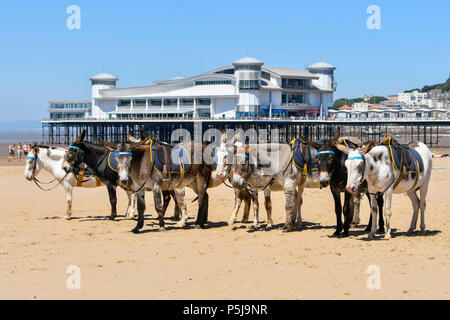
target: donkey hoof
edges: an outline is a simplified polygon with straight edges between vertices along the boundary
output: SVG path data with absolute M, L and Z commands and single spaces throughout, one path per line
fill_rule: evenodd
M 197 224 L 195 224 L 194 227 L 194 229 L 200 229 L 203 227 Z
M 116 216 L 109 216 L 108 219 L 109 220 L 113 221 L 114 220 Z
M 257 226 L 253 225 L 252 224 L 249 228 L 249 231 L 257 231 Z
M 135 234 L 136 234 L 140 233 L 140 229 L 137 227 L 134 228 L 130 231 Z
M 232 227 L 233 227 L 233 226 L 235 222 L 234 220 L 230 220 L 229 222 L 228 220 L 228 225 Z
M 371 240 L 375 239 L 375 235 L 371 233 L 368 235 L 368 239 Z
M 67 220 L 71 220 L 71 217 L 69 216 L 65 216 L 66 221 Z
M 267 231 L 271 230 L 273 226 L 271 225 L 273 224 L 267 224 L 266 228 L 264 229 Z
M 384 234 L 385 232 L 385 228 L 383 227 L 384 228 L 379 228 L 377 231 L 378 234 Z
M 166 228 L 164 227 L 159 227 L 158 230 L 159 232 L 166 231 Z
M 420 233 L 421 236 L 426 236 L 426 230 L 421 230 Z
M 292 232 L 293 228 L 293 225 L 292 224 L 288 224 L 283 227 L 283 232 Z
M 332 236 L 336 237 L 341 235 L 341 232 L 339 231 L 335 231 Z

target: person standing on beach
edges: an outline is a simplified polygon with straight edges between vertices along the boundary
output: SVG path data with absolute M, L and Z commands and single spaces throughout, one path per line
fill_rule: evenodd
M 19 159 L 20 161 L 22 158 L 22 156 L 23 148 L 20 142 L 17 147 L 17 151 Z
M 11 145 L 9 145 L 8 148 L 8 162 L 11 162 L 13 160 L 14 154 L 14 147 Z

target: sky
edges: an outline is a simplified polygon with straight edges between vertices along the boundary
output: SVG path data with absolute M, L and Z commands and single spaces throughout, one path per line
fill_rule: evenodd
M 335 77 L 338 84 L 335 100 L 342 97 L 353 98 L 368 94 L 385 96 L 429 84 L 444 82 L 450 74 L 450 0 L 408 1 L 378 0 L 262 1 L 247 0 L 207 1 L 102 1 L 60 0 L 56 1 L 5 1 L 0 4 L 0 106 L 2 111 L 0 121 L 37 120 L 47 117 L 48 101 L 90 99 L 90 77 L 102 71 L 119 76 L 118 87 L 151 85 L 154 80 L 167 79 L 178 76 L 190 76 L 230 64 L 237 59 L 249 55 L 257 58 L 267 65 L 301 68 L 322 60 L 337 66 Z M 68 29 L 66 23 L 71 14 L 65 13 L 70 5 L 77 5 L 81 11 L 80 29 Z M 371 30 L 366 26 L 370 15 L 366 11 L 371 4 L 380 7 L 380 29 Z

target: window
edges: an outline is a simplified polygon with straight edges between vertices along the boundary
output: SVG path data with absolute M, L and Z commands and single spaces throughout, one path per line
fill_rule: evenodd
M 197 81 L 196 80 L 195 85 L 228 85 L 232 84 L 232 81 L 230 80 L 212 80 L 208 81 Z
M 184 105 L 193 105 L 194 103 L 194 99 L 181 99 L 181 104 Z
M 92 85 L 115 85 L 115 81 L 107 80 L 93 80 L 92 83 Z
M 160 99 L 150 99 L 149 101 L 149 105 L 154 106 L 161 106 L 162 104 L 162 100 Z
M 177 99 L 165 99 L 164 102 L 164 106 L 170 106 L 177 105 Z
M 287 97 L 287 103 L 290 104 L 303 104 L 304 102 L 304 95 L 302 94 L 288 94 Z M 286 94 L 283 94 L 282 97 L 282 103 L 286 103 Z
M 135 99 L 133 102 L 133 106 L 146 106 L 146 100 L 144 99 Z
M 260 85 L 259 80 L 241 80 L 240 79 L 239 84 L 240 89 L 259 89 L 260 87 Z
M 309 81 L 302 79 L 282 79 L 282 87 L 285 88 L 308 88 L 310 87 L 309 82 Z
M 211 103 L 211 100 L 209 99 L 197 99 L 197 104 L 200 105 L 208 105 L 208 107 Z
M 127 99 L 123 100 L 118 100 L 118 106 L 121 107 L 127 107 L 131 106 L 131 101 L 130 99 Z

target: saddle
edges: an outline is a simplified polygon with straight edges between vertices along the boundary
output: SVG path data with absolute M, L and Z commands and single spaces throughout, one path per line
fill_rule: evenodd
M 311 147 L 302 139 L 298 139 L 294 138 L 289 144 L 291 148 L 292 160 L 293 164 L 302 171 L 302 178 L 300 184 L 303 184 L 307 176 L 311 176 L 314 171 L 318 171 L 318 163 L 315 158 L 312 157 L 311 152 Z M 302 143 L 306 145 L 306 154 L 305 157 L 302 153 L 302 149 L 301 145 Z
M 395 169 L 401 172 L 399 177 L 397 181 L 394 186 L 394 190 L 407 173 L 415 173 L 415 182 L 413 188 L 410 190 L 413 190 L 416 185 L 418 181 L 419 173 L 424 171 L 423 160 L 418 152 L 414 148 L 407 144 L 400 144 L 397 140 L 390 136 L 388 136 L 379 144 L 385 145 L 388 149 Z
M 81 187 L 83 182 L 88 182 L 84 180 L 86 179 L 90 180 L 90 178 L 95 177 L 97 184 L 97 186 L 101 186 L 102 184 L 101 180 L 97 177 L 95 171 L 87 166 L 83 168 L 77 167 L 73 168 L 72 174 L 77 177 L 77 187 Z
M 108 166 L 112 171 L 117 172 L 117 163 L 115 157 L 114 158 L 115 151 L 110 151 L 107 156 L 107 160 Z
M 180 186 L 184 178 L 184 174 L 190 170 L 191 164 L 190 154 L 184 147 L 179 144 L 174 146 L 171 146 L 167 144 L 164 144 L 151 140 L 145 143 L 151 145 L 151 161 L 155 169 L 163 175 L 163 181 L 167 182 L 171 180 L 171 173 L 180 174 L 179 184 Z

